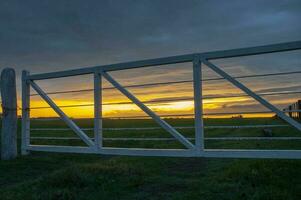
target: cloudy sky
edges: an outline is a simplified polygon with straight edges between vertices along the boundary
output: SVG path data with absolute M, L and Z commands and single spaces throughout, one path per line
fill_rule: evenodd
M 44 1 L 11 1 L 0 1 L 0 69 L 7 67 L 12 67 L 16 69 L 18 77 L 23 69 L 29 70 L 31 74 L 78 68 L 82 67 L 115 63 L 190 53 L 203 52 L 301 40 L 301 2 L 297 0 L 230 0 L 226 1 L 218 0 L 164 0 L 114 0 L 82 1 L 76 0 L 64 1 L 60 0 Z M 301 70 L 301 61 L 300 51 L 286 53 L 221 60 L 215 62 L 232 75 L 240 75 Z M 184 64 L 112 73 L 112 75 L 124 85 L 130 84 L 156 82 L 164 80 L 191 80 L 191 63 Z M 293 78 L 261 78 L 257 80 L 242 80 L 247 85 L 257 92 L 272 91 L 291 91 L 296 90 L 301 86 L 296 80 L 301 77 L 295 74 Z M 143 88 L 130 90 L 143 100 L 178 97 L 192 97 L 191 84 L 178 85 L 153 88 Z M 92 79 L 88 76 L 75 79 L 53 80 L 38 83 L 47 91 L 64 90 L 77 88 L 92 88 Z M 235 99 L 239 104 L 227 99 L 218 103 L 208 101 L 205 107 L 209 111 L 224 109 L 238 110 L 244 101 L 244 108 L 252 109 L 259 107 L 253 101 L 241 98 Z M 204 84 L 204 93 L 208 95 L 237 93 L 236 89 L 224 81 Z M 159 112 L 177 112 L 182 109 L 186 112 L 192 112 L 192 101 L 180 101 L 161 105 L 149 105 Z M 69 95 L 52 95 L 58 104 L 83 103 L 91 103 L 91 94 L 73 94 Z M 275 102 L 280 108 L 299 99 L 298 95 L 282 97 L 278 96 L 267 99 Z M 112 107 L 105 108 L 108 114 L 117 114 L 123 110 L 135 112 L 136 107 L 124 106 L 116 107 L 114 113 Z M 127 100 L 114 90 L 104 98 L 106 102 Z M 32 104 L 39 105 L 43 104 L 34 96 Z M 217 76 L 205 69 L 204 76 Z M 91 108 L 85 108 L 85 113 L 91 113 Z

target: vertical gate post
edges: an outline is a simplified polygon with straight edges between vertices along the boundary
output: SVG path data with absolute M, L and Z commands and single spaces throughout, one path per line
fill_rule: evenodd
M 1 159 L 8 160 L 16 158 L 17 154 L 17 110 L 16 87 L 16 77 L 14 69 L 10 68 L 5 68 L 1 74 L 1 86 L 2 108 L 3 114 L 2 125 L 1 148 Z
M 198 153 L 202 153 L 204 150 L 204 136 L 203 119 L 202 90 L 202 73 L 201 64 L 199 56 L 194 57 L 193 66 L 193 78 L 194 98 L 194 107 L 195 127 L 195 143 L 196 149 Z
M 29 152 L 27 149 L 27 148 L 30 144 L 30 100 L 30 84 L 27 78 L 28 75 L 29 77 L 29 72 L 27 71 L 23 71 L 22 74 L 22 142 L 21 146 L 22 146 L 21 150 L 21 154 L 24 155 L 30 154 L 29 153 Z
M 102 79 L 101 75 L 97 70 L 94 74 L 94 139 L 96 150 L 97 150 L 101 149 L 103 145 L 102 142 L 102 118 Z
M 298 111 L 298 119 L 301 119 L 301 112 L 300 114 L 301 107 L 301 100 L 298 100 L 298 109 L 297 107 Z

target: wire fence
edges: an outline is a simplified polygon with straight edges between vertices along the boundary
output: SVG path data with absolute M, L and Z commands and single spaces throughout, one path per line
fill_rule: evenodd
M 151 105 L 155 104 L 166 103 L 181 101 L 193 101 L 193 97 L 177 97 L 173 98 L 171 97 L 167 99 L 146 100 L 141 102 L 147 105 Z M 192 80 L 183 80 L 179 81 L 172 81 L 143 84 L 126 85 L 125 88 L 130 88 L 151 87 L 155 86 L 175 84 L 186 83 L 192 83 Z M 297 74 L 301 74 L 301 71 L 292 71 L 288 72 L 270 73 L 239 76 L 233 78 L 240 79 L 262 77 L 279 76 Z M 247 114 L 263 114 L 274 113 L 270 111 L 252 111 L 254 112 L 246 111 L 241 112 L 222 112 L 224 113 L 217 112 L 203 113 L 204 116 L 221 115 Z M 230 95 L 204 95 L 202 99 L 217 99 L 222 98 L 224 99 L 229 98 L 250 97 L 246 94 L 232 94 Z M 257 92 L 258 95 L 263 96 L 289 95 L 296 94 L 300 94 L 301 91 L 297 90 L 298 91 L 288 91 L 266 92 Z M 81 92 L 90 92 L 95 89 L 81 89 L 79 90 L 69 90 L 63 91 L 51 92 L 45 93 L 49 95 L 54 94 L 80 93 Z M 57 105 L 61 108 L 91 107 L 93 107 L 95 103 L 91 103 L 87 104 L 79 104 L 61 105 Z M 122 101 L 120 102 L 105 102 L 101 104 L 105 106 L 108 105 L 123 105 L 134 104 L 130 101 Z M 193 117 L 193 114 L 165 114 L 159 116 L 163 117 Z M 106 118 L 114 119 L 139 118 L 148 118 L 148 116 L 138 115 L 140 116 L 115 117 L 103 116 Z M 31 107 L 30 110 L 48 109 L 52 108 L 49 106 L 38 106 L 34 107 Z M 211 81 L 224 80 L 224 78 L 210 78 L 206 79 L 201 80 L 203 81 Z M 114 89 L 114 87 L 106 87 L 102 90 L 109 90 Z M 300 112 L 299 108 L 289 112 Z M 268 88 L 271 90 L 279 90 L 279 88 Z M 39 94 L 31 94 L 31 96 L 36 96 Z M 209 104 L 215 103 L 212 100 Z M 282 111 L 286 113 L 289 111 Z M 232 102 L 236 102 L 233 99 Z
M 238 125 L 216 126 L 204 126 L 205 129 L 235 129 L 258 128 L 265 128 L 288 127 L 290 126 L 286 124 L 261 124 L 257 125 L 244 125 L 236 126 Z M 208 137 L 204 140 L 301 140 L 301 137 Z M 151 87 L 165 85 L 189 83 L 194 82 L 191 80 L 182 80 L 180 81 L 172 81 L 143 84 L 126 85 L 125 88 L 132 88 Z M 262 77 L 277 76 L 297 74 L 301 74 L 301 71 L 293 71 L 289 72 L 272 73 L 238 76 L 233 78 L 240 79 Z M 122 138 L 103 138 L 104 140 L 113 141 L 119 140 L 122 141 L 169 141 L 176 140 L 173 138 Z M 203 113 L 204 116 L 217 115 L 228 115 L 247 114 L 251 114 L 274 113 L 271 111 L 244 111 L 240 112 L 219 112 Z M 153 130 L 163 129 L 160 127 L 137 127 L 135 128 L 131 127 L 117 128 L 112 127 L 108 128 L 103 128 L 104 131 L 130 131 Z M 192 97 L 187 97 L 183 98 L 168 99 L 156 100 L 152 100 L 142 101 L 142 103 L 146 104 L 165 103 L 179 101 L 191 101 L 195 99 Z M 237 97 L 247 97 L 247 94 L 233 94 L 229 95 L 211 95 L 203 96 L 203 99 L 234 98 Z M 264 96 L 300 94 L 301 91 L 279 91 L 275 92 L 256 93 L 259 95 Z M 88 92 L 91 92 L 95 89 L 81 89 L 79 90 L 71 90 L 47 92 L 48 95 Z M 38 140 L 78 140 L 81 138 L 71 137 L 31 137 L 31 139 Z M 50 131 L 59 132 L 72 130 L 69 128 L 31 128 L 30 131 Z M 122 119 L 151 118 L 148 116 L 139 115 L 137 116 L 113 117 L 108 116 L 104 116 L 104 119 Z M 86 107 L 91 107 L 95 104 L 73 104 L 69 105 L 57 105 L 61 108 Z M 195 114 L 164 114 L 160 117 L 193 117 Z M 101 105 L 120 105 L 131 104 L 134 102 L 127 101 L 123 102 L 104 103 Z M 43 109 L 47 109 L 52 108 L 49 106 L 38 106 L 29 108 L 30 110 Z M 46 120 L 44 121 L 58 120 L 58 118 L 31 118 L 31 120 Z M 194 129 L 194 126 L 175 126 L 174 129 Z M 225 78 L 210 78 L 204 79 L 201 81 L 215 81 L 222 80 Z M 294 110 L 282 111 L 286 113 L 291 112 L 301 112 L 298 108 Z M 95 129 L 93 128 L 82 128 L 83 131 L 92 131 Z M 102 90 L 110 90 L 115 89 L 114 87 L 106 87 Z M 29 96 L 38 96 L 38 94 L 32 94 Z M 18 110 L 22 110 L 22 108 L 18 106 Z M 186 138 L 190 140 L 194 140 L 194 138 Z M 272 89 L 278 89 L 277 87 Z

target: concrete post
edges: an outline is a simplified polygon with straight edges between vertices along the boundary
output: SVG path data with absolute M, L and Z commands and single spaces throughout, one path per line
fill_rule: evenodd
M 17 154 L 17 109 L 16 86 L 16 78 L 14 69 L 9 68 L 5 68 L 1 74 L 1 86 L 2 108 L 3 113 L 2 124 L 1 147 L 1 160 L 8 160 L 16 158 Z

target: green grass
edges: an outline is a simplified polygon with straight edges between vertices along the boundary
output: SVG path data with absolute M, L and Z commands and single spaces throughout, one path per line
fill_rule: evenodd
M 35 152 L 27 156 L 23 156 L 11 161 L 0 161 L 0 199 L 110 199 L 198 199 L 211 200 L 215 199 L 234 200 L 238 199 L 255 200 L 297 200 L 301 199 L 301 160 L 246 159 L 226 159 L 143 157 L 107 156 L 80 154 L 63 154 Z M 301 143 L 296 141 L 266 142 L 255 142 L 206 141 L 206 148 L 274 148 L 301 149 Z M 205 120 L 206 125 L 255 124 L 271 124 L 284 123 L 275 119 L 215 119 L 213 120 Z M 206 133 L 206 137 L 229 136 L 263 136 L 261 129 L 253 130 L 249 129 L 231 130 L 209 129 Z M 182 147 L 177 142 L 162 142 L 157 144 L 141 142 L 106 142 L 105 146 L 114 146 L 145 147 L 152 148 L 156 147 L 173 148 Z M 109 120 L 104 123 L 104 127 L 122 127 L 157 126 L 148 120 Z M 105 132 L 105 137 L 165 137 L 169 135 L 162 131 L 142 132 L 109 132 Z M 298 132 L 291 128 L 273 128 L 274 137 L 281 136 L 298 136 Z M 64 127 L 64 123 L 52 122 L 33 122 L 31 127 Z M 168 119 L 170 123 L 177 126 L 188 126 L 193 124 L 192 119 Z M 92 127 L 92 120 L 81 120 L 76 122 L 82 127 Z M 77 141 L 62 141 L 60 145 L 82 145 Z M 59 134 L 50 132 L 35 132 L 35 136 Z M 193 136 L 193 130 L 183 132 L 187 136 Z M 61 132 L 59 136 L 73 135 L 71 132 L 66 133 Z M 31 141 L 42 145 L 43 141 Z M 58 142 L 51 141 L 50 144 L 58 144 Z

